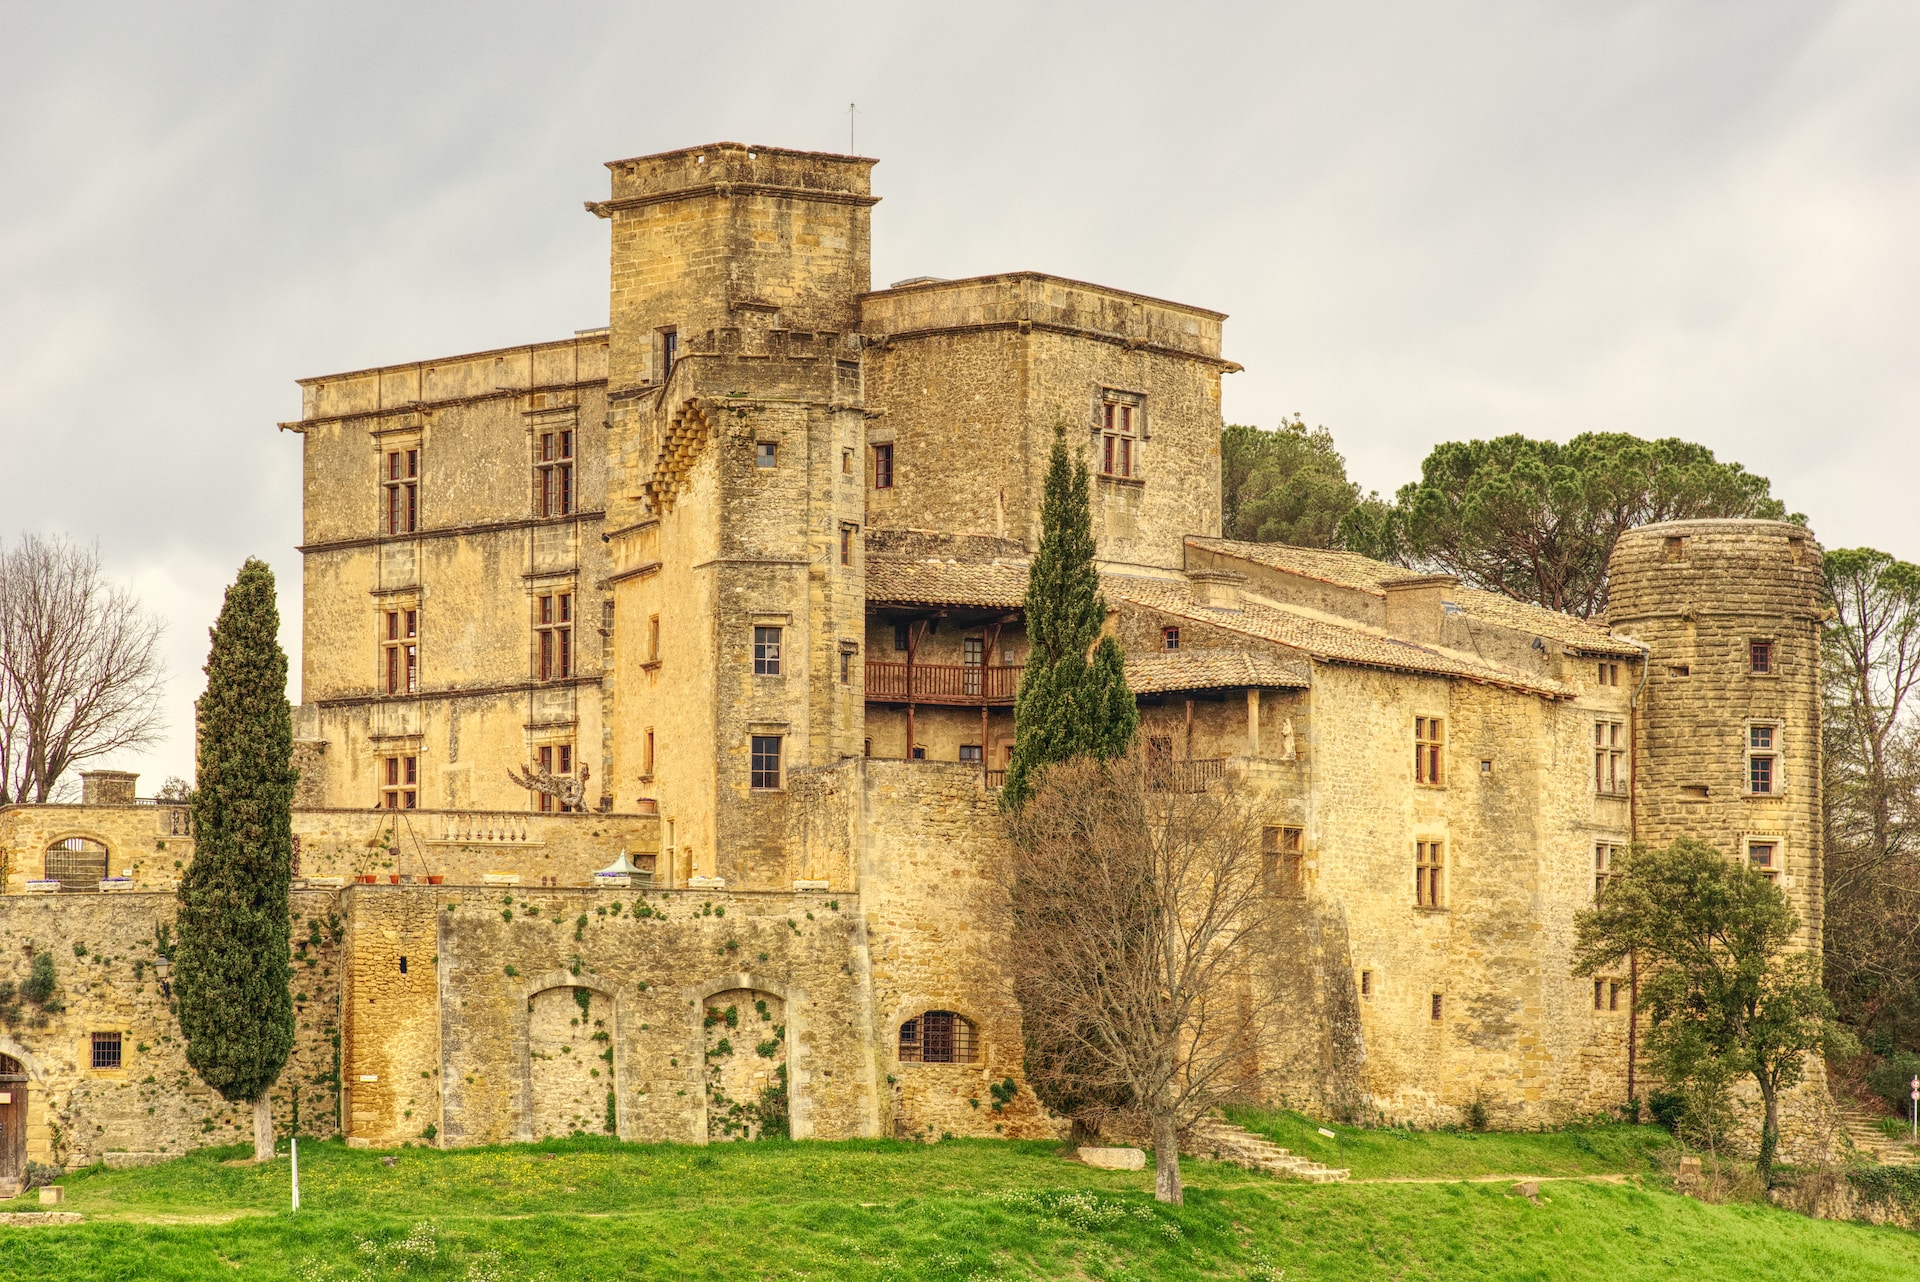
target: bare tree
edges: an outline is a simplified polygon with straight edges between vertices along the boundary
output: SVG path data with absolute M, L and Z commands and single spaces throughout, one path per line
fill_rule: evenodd
M 128 590 L 104 580 L 96 549 L 29 534 L 15 548 L 0 547 L 0 802 L 45 802 L 64 773 L 77 764 L 106 754 L 150 744 L 158 736 L 164 671 L 158 644 L 164 627 Z
M 1117 1103 L 1149 1125 L 1155 1150 L 1157 1199 L 1181 1203 L 1179 1136 L 1220 1102 L 1253 1091 L 1261 1074 L 1259 1051 L 1277 1008 L 1261 994 L 1255 962 L 1271 922 L 1274 902 L 1263 865 L 1260 819 L 1234 782 L 1188 792 L 1149 772 L 1139 751 L 1108 762 L 1080 758 L 1047 769 L 1037 790 L 1011 824 L 1014 851 L 1007 865 L 1008 965 L 1025 1027 L 1029 1077 L 1043 1097 L 1075 1097 L 1096 1110 Z

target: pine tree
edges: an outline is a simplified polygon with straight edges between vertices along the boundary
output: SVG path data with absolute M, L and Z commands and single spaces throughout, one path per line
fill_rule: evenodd
M 189 1063 L 202 1080 L 228 1100 L 254 1104 L 256 1161 L 272 1158 L 274 1138 L 268 1093 L 290 1054 L 295 1032 L 289 981 L 289 899 L 291 868 L 292 728 L 286 693 L 288 664 L 277 640 L 279 621 L 273 575 L 266 563 L 249 558 L 228 590 L 212 639 L 205 692 L 198 703 L 199 761 L 191 809 L 196 851 L 179 890 L 174 990 Z
M 1126 751 L 1137 729 L 1137 708 L 1125 680 L 1123 654 L 1113 637 L 1100 638 L 1106 610 L 1095 568 L 1088 472 L 1084 460 L 1070 457 L 1061 430 L 1057 428 L 1043 494 L 1041 541 L 1030 567 L 1025 616 L 1030 649 L 1015 706 L 1017 737 L 1002 792 L 1002 806 L 1017 811 L 1031 795 L 1037 774 L 1050 765 L 1084 755 L 1108 759 Z

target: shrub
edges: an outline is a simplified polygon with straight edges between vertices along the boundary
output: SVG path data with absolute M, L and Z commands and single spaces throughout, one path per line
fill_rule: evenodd
M 1876 1166 L 1851 1169 L 1846 1177 L 1863 1201 L 1872 1204 L 1898 1207 L 1909 1211 L 1920 1210 L 1920 1166 Z
M 1686 1112 L 1686 1100 L 1679 1092 L 1659 1091 L 1650 1094 L 1647 1100 L 1648 1110 L 1652 1121 L 1672 1133 L 1676 1133 Z
M 1913 1077 L 1920 1076 L 1920 1056 L 1906 1050 L 1889 1055 L 1882 1063 L 1867 1074 L 1867 1085 L 1874 1093 L 1884 1099 L 1899 1113 L 1907 1115 L 1910 1105 L 1910 1082 Z

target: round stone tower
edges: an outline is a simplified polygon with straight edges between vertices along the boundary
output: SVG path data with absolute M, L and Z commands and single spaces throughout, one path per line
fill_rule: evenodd
M 1822 553 L 1809 530 L 1786 522 L 1728 519 L 1667 522 L 1632 529 L 1620 538 L 1610 559 L 1608 624 L 1616 632 L 1648 646 L 1648 657 L 1633 707 L 1632 822 L 1635 841 L 1661 847 L 1684 835 L 1704 840 L 1777 880 L 1801 920 L 1807 945 L 1818 948 L 1822 904 L 1819 652 Z

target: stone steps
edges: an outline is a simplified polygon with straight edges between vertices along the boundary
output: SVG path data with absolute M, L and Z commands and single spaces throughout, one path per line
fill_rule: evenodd
M 1284 1177 L 1315 1183 L 1345 1182 L 1351 1173 L 1345 1168 L 1332 1168 L 1313 1160 L 1296 1155 L 1266 1139 L 1218 1117 L 1208 1117 L 1200 1120 L 1187 1135 L 1185 1147 L 1190 1154 Z
M 1893 1138 L 1881 1133 L 1880 1124 L 1884 1119 L 1855 1104 L 1839 1103 L 1837 1109 L 1841 1129 L 1854 1149 L 1885 1165 L 1905 1165 L 1920 1161 L 1920 1156 L 1907 1141 Z

